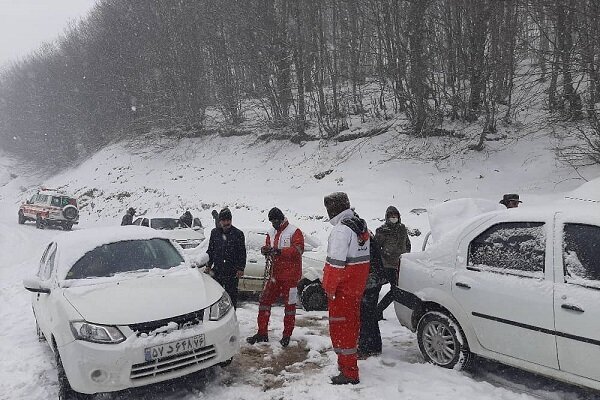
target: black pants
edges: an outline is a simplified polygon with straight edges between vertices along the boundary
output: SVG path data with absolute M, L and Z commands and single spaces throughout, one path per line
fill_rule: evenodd
M 384 273 L 387 279 L 390 284 L 390 291 L 383 297 L 381 301 L 377 306 L 376 311 L 378 318 L 382 318 L 383 312 L 393 301 L 392 288 L 398 284 L 398 270 L 394 268 L 384 268 Z
M 365 354 L 382 352 L 382 341 L 378 321 L 378 315 L 376 311 L 381 286 L 377 286 L 377 287 L 365 290 L 361 303 L 361 315 L 360 332 L 358 344 L 358 351 Z
M 229 275 L 215 274 L 214 279 L 223 287 L 230 297 L 234 308 L 237 308 L 238 286 L 239 278 L 236 277 L 236 275 Z

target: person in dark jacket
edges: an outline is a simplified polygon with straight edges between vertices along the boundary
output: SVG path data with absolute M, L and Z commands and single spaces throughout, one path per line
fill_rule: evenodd
M 400 265 L 401 255 L 411 251 L 411 245 L 407 230 L 404 224 L 401 223 L 399 210 L 393 206 L 389 206 L 386 211 L 385 216 L 385 223 L 376 230 L 375 238 L 379 246 L 380 251 L 385 273 L 387 280 L 390 284 L 390 291 L 386 294 L 377 307 L 377 311 L 379 319 L 383 319 L 383 312 L 393 301 L 393 293 L 391 289 L 398 284 L 398 277 Z
M 374 235 L 370 231 L 370 268 L 364 293 L 361 302 L 361 309 L 360 313 L 361 317 L 360 331 L 358 345 L 358 358 L 363 359 L 372 356 L 381 354 L 382 350 L 382 341 L 378 321 L 377 305 L 381 288 L 386 281 L 384 270 L 379 247 Z
M 239 279 L 243 275 L 246 264 L 246 256 L 245 237 L 242 231 L 232 225 L 232 215 L 229 209 L 225 208 L 218 213 L 219 227 L 215 228 L 211 231 L 207 253 L 209 257 L 206 272 L 211 274 L 216 281 L 224 288 L 231 298 L 233 305 L 237 308 L 238 285 Z
M 191 212 L 188 210 L 187 209 L 179 219 L 181 227 L 192 227 L 193 219 Z
M 133 217 L 135 216 L 136 212 L 136 210 L 132 207 L 130 207 L 125 214 L 122 219 L 121 226 L 132 225 L 133 223 Z

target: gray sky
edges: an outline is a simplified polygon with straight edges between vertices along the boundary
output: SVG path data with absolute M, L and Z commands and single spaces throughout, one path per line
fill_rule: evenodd
M 37 48 L 44 42 L 50 42 L 56 39 L 63 31 L 70 20 L 77 20 L 86 15 L 93 6 L 97 0 L 0 0 L 0 66 L 26 55 Z

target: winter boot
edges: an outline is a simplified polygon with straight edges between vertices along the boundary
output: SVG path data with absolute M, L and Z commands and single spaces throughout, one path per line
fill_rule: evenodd
M 287 347 L 289 345 L 290 341 L 290 337 L 288 336 L 283 336 L 281 340 L 280 341 L 281 346 L 283 347 Z
M 260 342 L 268 342 L 268 340 L 269 340 L 267 335 L 262 335 L 257 333 L 257 334 L 247 338 L 246 341 L 250 344 L 254 344 Z
M 360 383 L 359 379 L 352 379 L 345 376 L 341 373 L 340 374 L 331 378 L 331 383 L 334 385 L 354 384 L 353 385 Z

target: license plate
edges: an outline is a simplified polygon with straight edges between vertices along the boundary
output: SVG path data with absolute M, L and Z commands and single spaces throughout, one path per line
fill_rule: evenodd
M 188 338 L 172 342 L 157 346 L 150 347 L 144 349 L 145 361 L 151 361 L 160 358 L 166 357 L 188 352 L 200 348 L 204 346 L 205 338 L 204 334 L 201 334 Z

